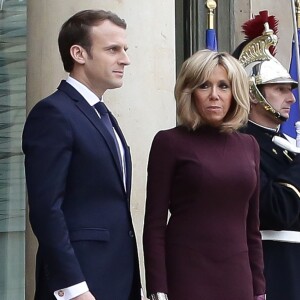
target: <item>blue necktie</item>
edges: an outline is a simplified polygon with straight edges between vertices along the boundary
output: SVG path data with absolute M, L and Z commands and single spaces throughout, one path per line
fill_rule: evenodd
M 116 136 L 114 132 L 112 123 L 109 115 L 108 110 L 104 102 L 98 101 L 94 106 L 95 108 L 99 113 L 101 117 L 101 119 L 106 127 L 108 131 L 112 137 L 115 143 L 115 145 L 117 149 L 118 156 L 120 163 L 121 167 L 122 166 L 122 162 L 120 150 L 119 145 L 117 141 Z

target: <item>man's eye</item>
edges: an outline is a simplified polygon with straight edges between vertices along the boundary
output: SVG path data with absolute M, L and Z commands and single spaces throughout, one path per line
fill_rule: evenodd
M 292 91 L 292 89 L 288 87 L 284 87 L 286 88 L 282 88 L 282 91 L 286 93 L 288 93 Z

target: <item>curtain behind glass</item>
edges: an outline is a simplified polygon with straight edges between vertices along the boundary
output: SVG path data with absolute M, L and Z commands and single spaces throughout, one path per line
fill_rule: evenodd
M 21 150 L 21 137 L 23 126 L 25 119 L 25 108 L 26 96 L 25 92 L 26 80 L 26 1 L 18 0 L 0 0 L 0 298 L 3 300 L 21 300 L 25 298 L 25 188 L 23 161 L 23 156 Z

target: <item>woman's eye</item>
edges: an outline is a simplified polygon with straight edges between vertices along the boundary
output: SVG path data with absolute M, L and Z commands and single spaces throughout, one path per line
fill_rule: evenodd
M 200 87 L 198 88 L 202 89 L 206 89 L 210 86 L 206 83 L 204 83 L 198 86 Z
M 223 84 L 219 86 L 221 87 L 219 88 L 223 89 L 227 89 L 230 87 L 226 84 Z
M 230 88 L 230 86 L 227 82 L 223 81 L 219 82 L 219 88 L 224 90 Z

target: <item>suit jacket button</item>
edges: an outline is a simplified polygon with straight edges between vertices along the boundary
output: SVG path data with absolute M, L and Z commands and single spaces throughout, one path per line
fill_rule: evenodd
M 58 292 L 58 296 L 63 297 L 64 295 L 64 291 L 63 290 L 59 290 Z
M 129 232 L 129 235 L 132 239 L 134 237 L 134 233 L 131 229 Z

